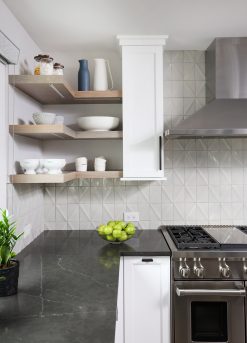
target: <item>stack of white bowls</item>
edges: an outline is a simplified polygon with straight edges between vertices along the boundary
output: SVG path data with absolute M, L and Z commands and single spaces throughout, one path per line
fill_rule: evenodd
M 64 117 L 62 116 L 58 116 L 54 113 L 44 112 L 38 112 L 33 114 L 33 119 L 35 123 L 35 124 L 40 125 L 44 125 L 59 124 L 63 124 L 64 122 Z
M 55 175 L 60 174 L 62 173 L 62 169 L 66 164 L 66 160 L 64 159 L 24 159 L 24 160 L 20 162 L 20 164 L 24 172 L 24 174 L 28 175 L 41 174 L 48 174 Z

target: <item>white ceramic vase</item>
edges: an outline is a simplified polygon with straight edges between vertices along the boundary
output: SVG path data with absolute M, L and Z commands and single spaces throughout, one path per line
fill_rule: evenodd
M 111 89 L 113 89 L 113 82 L 109 61 L 101 58 L 98 58 L 94 59 L 94 76 L 93 89 L 96 91 L 104 91 L 108 90 L 108 84 L 107 69 L 108 69 L 111 81 Z

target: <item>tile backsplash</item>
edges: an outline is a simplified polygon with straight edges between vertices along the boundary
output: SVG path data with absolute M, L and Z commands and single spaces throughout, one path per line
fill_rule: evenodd
M 17 253 L 34 240 L 44 229 L 44 202 L 43 189 L 38 185 L 16 185 L 8 184 L 7 189 L 7 207 L 13 218 L 16 222 L 17 226 L 17 233 L 25 232 L 23 236 L 17 243 L 15 250 Z
M 137 182 L 123 182 L 119 180 L 108 179 L 104 180 L 93 179 L 89 180 L 76 180 L 63 185 L 49 185 L 44 188 L 45 198 L 45 229 L 93 229 L 100 223 L 116 218 L 122 218 L 124 211 L 137 211 L 140 215 L 139 226 L 144 229 L 156 229 L 161 223 L 168 224 L 243 224 L 247 222 L 247 139 L 225 139 L 190 139 L 166 140 L 165 145 L 165 164 L 167 181 Z M 205 70 L 205 56 L 203 51 L 166 51 L 164 55 L 164 110 L 165 128 L 169 128 L 174 126 L 185 117 L 190 115 L 205 105 L 206 99 Z

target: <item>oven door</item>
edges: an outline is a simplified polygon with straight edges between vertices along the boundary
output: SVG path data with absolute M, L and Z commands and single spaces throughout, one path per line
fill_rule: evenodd
M 220 342 L 231 343 L 245 343 L 245 313 L 244 309 L 245 305 L 245 293 L 244 283 L 231 281 L 177 281 L 174 285 L 174 290 L 173 294 L 174 300 L 174 331 L 175 343 L 189 343 L 193 342 L 206 343 L 212 342 L 216 343 Z

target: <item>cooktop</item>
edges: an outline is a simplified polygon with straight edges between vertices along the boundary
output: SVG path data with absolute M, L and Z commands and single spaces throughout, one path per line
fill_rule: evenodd
M 200 249 L 204 250 L 207 249 L 211 250 L 216 249 L 247 249 L 247 227 L 223 227 L 218 227 L 184 226 L 169 226 L 164 228 L 166 229 L 176 246 L 178 250 L 189 249 Z

